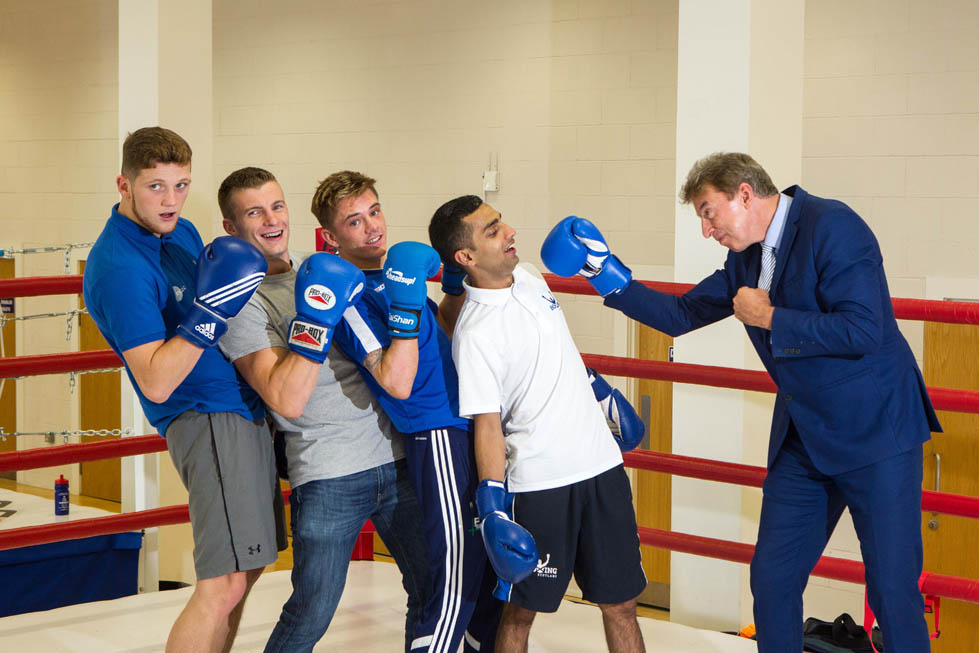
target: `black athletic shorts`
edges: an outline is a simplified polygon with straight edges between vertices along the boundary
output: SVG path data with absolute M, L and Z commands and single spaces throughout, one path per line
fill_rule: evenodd
M 619 465 L 595 477 L 559 488 L 530 492 L 522 492 L 514 494 L 513 519 L 533 534 L 539 553 L 538 567 L 529 577 L 512 587 L 509 601 L 526 609 L 541 612 L 556 612 L 573 575 L 582 591 L 584 600 L 606 604 L 620 603 L 637 597 L 647 585 L 641 562 L 640 548 L 630 483 L 623 466 Z

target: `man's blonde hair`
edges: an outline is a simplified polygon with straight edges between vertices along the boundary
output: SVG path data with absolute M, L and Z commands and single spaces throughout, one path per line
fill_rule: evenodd
M 778 194 L 778 190 L 765 170 L 749 154 L 717 152 L 707 156 L 697 161 L 690 170 L 679 194 L 681 203 L 688 204 L 705 190 L 708 185 L 727 195 L 728 199 L 732 199 L 741 183 L 748 183 L 758 197 L 767 197 Z
M 311 211 L 322 227 L 330 230 L 337 206 L 345 199 L 349 197 L 357 197 L 369 190 L 377 197 L 378 195 L 374 185 L 376 180 L 358 172 L 346 170 L 331 174 L 325 179 L 320 182 L 314 194 L 311 204 Z

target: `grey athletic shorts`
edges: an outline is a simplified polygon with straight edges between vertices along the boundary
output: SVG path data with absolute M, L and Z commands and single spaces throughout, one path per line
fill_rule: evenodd
M 285 548 L 283 507 L 275 469 L 270 432 L 264 420 L 252 422 L 234 413 L 200 413 L 190 409 L 172 421 L 166 431 L 168 449 L 175 466 L 189 494 L 189 510 L 194 539 L 194 560 L 198 580 L 216 577 L 234 572 L 261 568 L 277 560 L 277 551 Z

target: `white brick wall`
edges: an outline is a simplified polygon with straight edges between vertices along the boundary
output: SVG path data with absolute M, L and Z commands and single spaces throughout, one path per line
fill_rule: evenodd
M 975 209 L 979 195 L 979 8 L 972 0 L 889 2 L 885 0 L 854 2 L 834 0 L 806 4 L 805 83 L 803 185 L 816 194 L 835 196 L 853 205 L 873 228 L 882 245 L 886 269 L 894 287 L 899 280 L 922 280 L 927 276 L 976 277 L 979 248 L 975 239 Z
M 0 215 L 0 248 L 19 248 L 92 241 L 96 238 L 116 197 L 114 181 L 118 156 L 116 149 L 116 2 L 112 0 L 40 0 L 28 3 L 0 2 Z M 20 380 L 18 428 L 26 431 L 71 429 L 75 423 L 74 402 L 69 395 L 67 375 L 51 375 Z M 18 349 L 20 354 L 62 353 L 76 349 L 76 340 L 65 342 L 65 319 L 55 318 L 18 323 Z M 19 276 L 64 274 L 62 253 L 24 255 L 16 267 Z M 77 306 L 74 296 L 17 299 L 19 315 L 65 311 Z M 72 481 L 73 492 L 80 487 L 71 468 L 20 472 L 20 480 L 50 488 L 53 474 L 63 471 Z M 44 444 L 39 436 L 26 436 L 17 443 L 21 449 Z
M 439 203 L 462 193 L 480 193 L 481 174 L 492 158 L 499 163 L 501 190 L 487 197 L 518 230 L 519 250 L 523 259 L 539 264 L 539 246 L 551 224 L 572 212 L 593 219 L 604 228 L 617 252 L 630 264 L 671 265 L 676 65 L 676 1 L 555 2 L 510 0 L 487 8 L 484 4 L 412 0 L 352 5 L 340 2 L 293 2 L 271 27 L 261 4 L 214 0 L 214 58 L 216 183 L 235 167 L 250 164 L 267 166 L 280 178 L 290 204 L 297 249 L 311 244 L 314 221 L 307 208 L 316 182 L 339 168 L 359 169 L 376 177 L 394 240 L 426 238 L 427 221 Z M 584 320 L 576 335 L 584 351 L 610 352 L 611 320 L 588 320 Z M 261 45 L 241 35 L 262 33 Z

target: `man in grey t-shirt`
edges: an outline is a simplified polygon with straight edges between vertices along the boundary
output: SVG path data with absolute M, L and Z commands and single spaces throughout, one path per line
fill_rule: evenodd
M 292 574 L 293 591 L 266 646 L 266 651 L 310 651 L 327 630 L 341 595 L 353 546 L 365 521 L 370 518 L 400 568 L 408 598 L 405 645 L 408 650 L 417 617 L 428 593 L 429 575 L 418 504 L 407 476 L 401 439 L 363 381 L 355 365 L 338 350 L 332 348 L 322 366 L 288 348 L 290 322 L 296 315 L 294 292 L 298 263 L 288 251 L 289 215 L 282 191 L 271 172 L 256 168 L 243 168 L 228 175 L 217 193 L 226 232 L 254 244 L 265 256 L 270 268 L 264 281 L 221 340 L 221 349 L 264 400 L 279 431 L 283 432 L 291 494 L 294 568 Z

